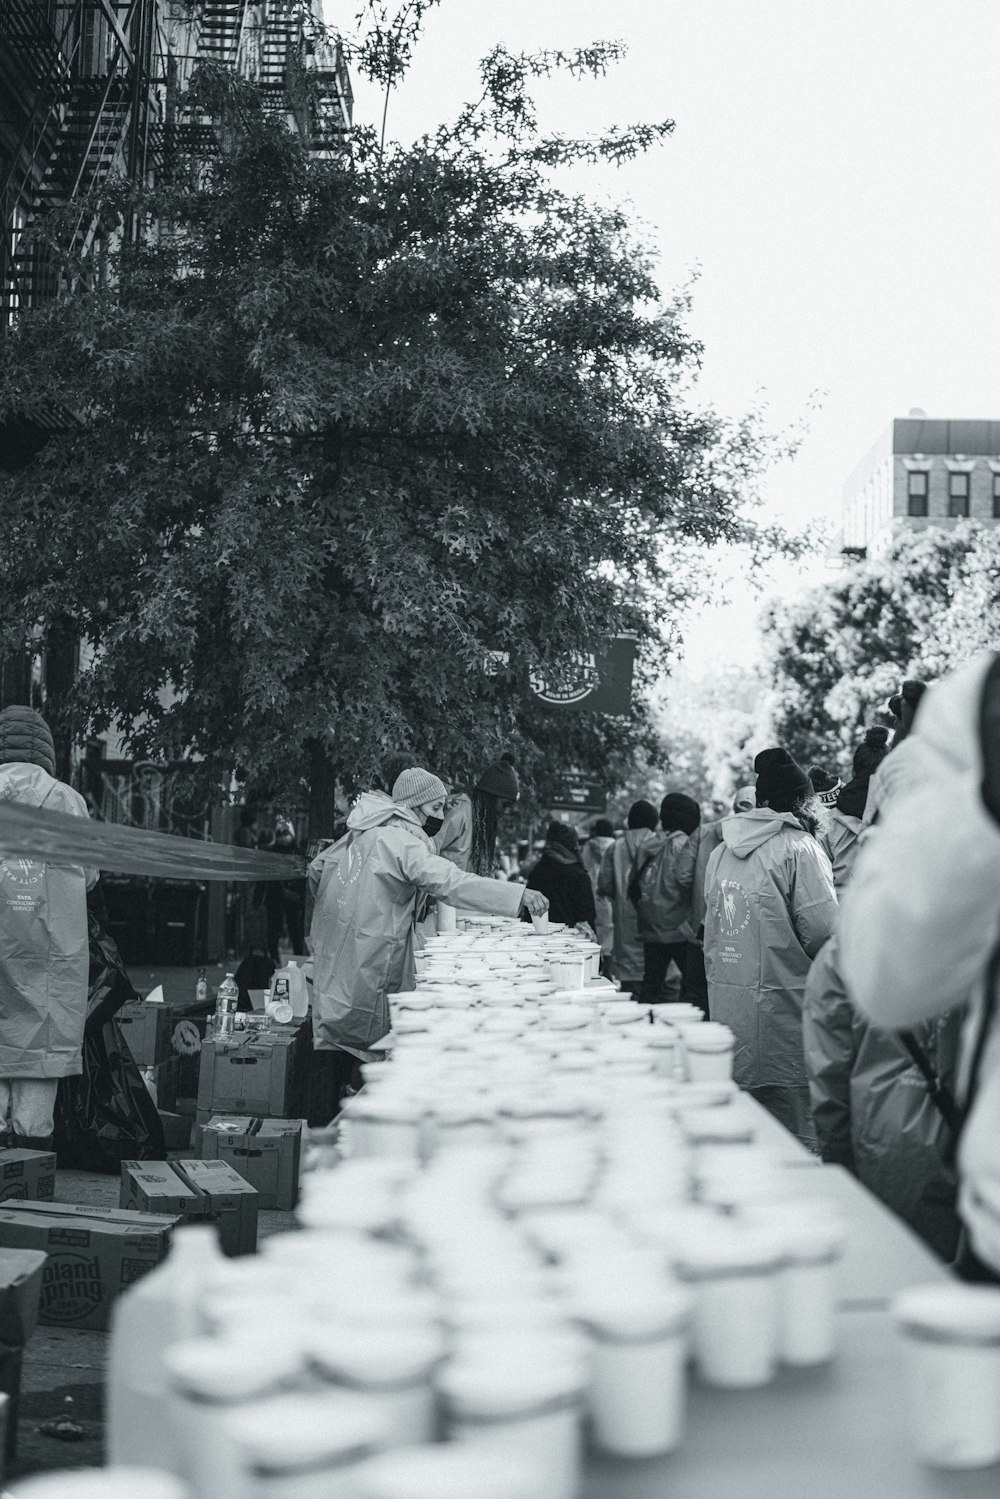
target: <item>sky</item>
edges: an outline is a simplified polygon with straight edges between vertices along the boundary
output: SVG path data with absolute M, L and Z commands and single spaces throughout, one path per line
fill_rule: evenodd
M 824 517 L 837 526 L 842 483 L 892 419 L 918 407 L 935 417 L 1000 418 L 996 348 L 1000 334 L 995 187 L 1000 156 L 1000 95 L 993 69 L 1000 38 L 1000 7 L 993 0 L 638 0 L 444 0 L 430 16 L 411 71 L 390 104 L 389 134 L 407 141 L 432 128 L 476 93 L 478 59 L 499 41 L 516 50 L 575 46 L 600 38 L 624 40 L 629 55 L 601 81 L 558 80 L 538 87 L 542 128 L 577 134 L 632 120 L 673 119 L 674 134 L 647 156 L 621 169 L 572 168 L 572 182 L 595 197 L 628 202 L 660 255 L 660 282 L 666 291 L 697 276 L 689 328 L 705 347 L 698 398 L 734 417 L 764 399 L 772 428 L 809 424 L 796 456 L 767 474 L 761 489 L 765 515 L 796 526 Z M 688 622 L 688 655 L 695 668 L 720 658 L 751 663 L 758 651 L 752 626 L 758 605 L 732 565 L 720 568 L 718 604 Z M 820 564 L 811 569 L 776 568 L 772 586 L 782 594 L 816 582 Z M 355 120 L 381 118 L 381 101 L 357 78 Z M 325 0 L 329 22 L 348 30 L 359 0 Z

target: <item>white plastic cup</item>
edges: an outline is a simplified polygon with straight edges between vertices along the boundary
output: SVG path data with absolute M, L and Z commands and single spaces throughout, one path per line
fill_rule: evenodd
M 550 929 L 550 922 L 547 910 L 546 911 L 540 914 L 532 914 L 530 920 L 535 933 L 540 934 L 547 933 Z
M 635 1285 L 623 1294 L 582 1299 L 577 1313 L 593 1339 L 592 1378 L 589 1404 L 597 1447 L 610 1455 L 632 1458 L 654 1457 L 674 1451 L 682 1440 L 685 1410 L 687 1340 L 695 1298 L 684 1288 L 662 1288 L 653 1283 L 646 1287 Z
M 354 1158 L 375 1157 L 398 1157 L 415 1160 L 419 1157 L 423 1111 L 420 1106 L 404 1098 L 387 1096 L 383 1093 L 378 1098 L 361 1094 L 345 1102 L 341 1112 L 349 1127 L 349 1154 Z
M 779 1312 L 779 1361 L 794 1367 L 813 1367 L 829 1361 L 836 1351 L 838 1288 L 838 1265 L 845 1242 L 845 1226 L 835 1210 L 822 1199 L 812 1202 L 803 1200 L 751 1208 L 746 1219 L 769 1226 L 782 1237 L 787 1256 L 778 1276 Z
M 1000 1288 L 954 1284 L 933 1284 L 906 1291 L 893 1302 L 892 1311 L 906 1344 L 909 1423 L 916 1454 L 920 1462 L 943 1469 L 975 1469 L 1000 1462 Z
M 584 988 L 588 976 L 589 966 L 589 955 L 577 957 L 566 955 L 549 959 L 549 971 L 553 982 L 558 990 L 567 990 Z
M 418 1445 L 434 1439 L 436 1402 L 432 1379 L 444 1353 L 443 1338 L 436 1329 L 424 1327 L 346 1327 L 338 1325 L 317 1333 L 308 1342 L 308 1360 L 324 1380 L 345 1390 L 365 1395 L 385 1419 L 388 1446 Z
M 162 1470 L 135 1466 L 117 1466 L 112 1468 L 61 1470 L 13 1481 L 13 1487 L 4 1491 L 5 1499 L 192 1499 L 191 1491 L 179 1478 Z
M 376 1405 L 362 1397 L 331 1391 L 308 1391 L 259 1402 L 225 1418 L 225 1435 L 236 1451 L 243 1476 L 242 1499 L 356 1499 L 355 1474 L 359 1465 L 383 1450 L 386 1435 L 382 1416 Z
M 353 1472 L 356 1499 L 536 1499 L 541 1481 L 537 1469 L 514 1455 L 508 1457 L 462 1445 L 445 1444 L 401 1450 L 368 1460 Z
M 538 1471 L 538 1485 L 529 1499 L 577 1499 L 581 1480 L 581 1425 L 587 1377 L 581 1367 L 560 1357 L 549 1363 L 537 1358 L 526 1364 L 518 1358 L 507 1361 L 500 1357 L 452 1364 L 441 1377 L 438 1387 L 443 1398 L 446 1435 L 450 1440 L 478 1446 L 507 1458 L 525 1459 Z
M 455 907 L 439 901 L 437 905 L 437 932 L 439 936 L 445 934 L 455 932 L 457 928 L 457 913 Z
M 687 1080 L 693 1083 L 726 1081 L 732 1078 L 735 1038 L 729 1027 L 715 1025 L 709 1022 L 685 1025 L 682 1034 Z
M 772 1229 L 721 1221 L 710 1235 L 699 1227 L 674 1253 L 678 1270 L 695 1292 L 693 1345 L 699 1374 L 706 1384 L 729 1389 L 753 1388 L 765 1385 L 775 1376 L 779 1353 L 779 1317 L 778 1274 L 785 1260 L 781 1239 Z

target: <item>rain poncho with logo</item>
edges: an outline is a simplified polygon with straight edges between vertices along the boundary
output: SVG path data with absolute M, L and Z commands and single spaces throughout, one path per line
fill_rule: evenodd
M 820 845 L 791 814 L 760 808 L 723 819 L 723 841 L 710 858 L 706 879 L 705 950 L 711 1019 L 730 1025 L 736 1036 L 734 1076 L 745 1087 L 806 1088 L 800 1013 L 811 962 L 833 930 L 837 907 L 830 863 Z
M 637 860 L 641 863 L 653 855 L 663 842 L 663 834 L 648 828 L 628 829 L 605 853 L 598 882 L 598 895 L 611 900 L 614 925 L 613 962 L 615 978 L 624 983 L 640 983 L 644 975 L 645 956 L 636 907 L 627 894 L 629 881 Z
M 417 813 L 376 792 L 362 796 L 348 818 L 349 833 L 311 863 L 308 877 L 316 897 L 309 940 L 315 957 L 314 986 L 314 1038 L 318 1049 L 342 1049 L 363 1054 L 392 1028 L 388 995 L 414 987 L 414 912 L 419 892 L 477 912 L 517 916 L 523 896 L 523 886 L 469 875 L 432 851 L 431 840 L 422 830 Z
M 62 866 L 22 857 L 0 857 L 0 1079 L 55 1079 L 80 1073 L 89 979 L 89 947 L 86 891 L 96 883 L 98 871 L 80 866 Z M 36 764 L 13 762 L 0 766 L 0 798 L 84 818 L 89 816 L 83 796 Z
M 961 1044 L 959 1095 L 967 1091 L 970 1063 L 986 1021 L 977 1091 L 959 1146 L 959 1210 L 977 1256 L 1000 1275 L 1000 1007 L 988 1008 L 985 982 L 1000 930 L 1000 827 L 983 800 L 984 760 L 979 736 L 984 686 L 995 657 L 982 657 L 928 690 L 911 735 L 885 759 L 879 772 L 907 751 L 904 782 L 881 811 L 876 831 L 861 849 L 845 899 L 841 927 L 841 965 L 852 999 L 877 1026 L 903 1029 L 969 1002 Z

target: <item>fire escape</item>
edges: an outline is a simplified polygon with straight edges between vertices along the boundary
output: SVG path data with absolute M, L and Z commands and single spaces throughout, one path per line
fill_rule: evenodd
M 6 0 L 0 10 L 3 116 L 0 120 L 0 325 L 5 328 L 16 311 L 50 298 L 71 284 L 64 267 L 73 263 L 86 265 L 101 231 L 101 190 L 116 172 L 140 180 L 145 176 L 155 95 L 152 87 L 156 0 L 71 0 L 52 6 L 36 0 Z M 63 259 L 32 232 L 57 210 L 65 216 L 60 232 Z

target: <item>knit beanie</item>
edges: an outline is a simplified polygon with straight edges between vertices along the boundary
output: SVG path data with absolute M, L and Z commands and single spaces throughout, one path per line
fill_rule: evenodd
M 843 786 L 843 782 L 838 776 L 829 774 L 822 766 L 810 766 L 808 774 L 812 787 L 821 803 L 826 806 L 832 806 L 836 804 L 837 798 Z
M 788 752 L 781 748 L 774 748 L 757 756 L 754 767 L 758 769 L 758 779 L 756 785 L 756 798 L 758 807 L 766 803 L 777 810 L 787 810 L 786 806 L 782 805 L 812 794 L 813 788 L 808 775 L 794 760 Z
M 651 830 L 655 830 L 659 824 L 656 809 L 648 801 L 640 800 L 631 806 L 627 819 L 627 829 L 632 830 L 645 828 Z
M 403 807 L 414 807 L 446 798 L 446 788 L 440 779 L 427 770 L 420 768 L 407 768 L 399 775 L 392 787 L 392 800 Z
M 520 789 L 513 758 L 508 754 L 504 754 L 498 762 L 488 767 L 483 773 L 476 786 L 475 790 L 495 796 L 506 802 L 513 803 L 519 799 Z
M 660 809 L 660 822 L 664 832 L 674 832 L 679 831 L 690 835 L 700 824 L 701 817 L 700 806 L 694 799 L 684 793 L 669 793 L 662 799 Z
M 0 712 L 0 764 L 20 762 L 33 764 L 40 767 L 54 777 L 56 769 L 54 741 L 47 723 L 37 711 L 26 705 L 13 705 Z
M 603 837 L 610 838 L 614 838 L 614 827 L 611 821 L 606 818 L 599 818 L 590 826 L 589 835 L 592 838 L 598 838 Z
M 853 771 L 856 778 L 871 776 L 888 752 L 889 730 L 882 726 L 873 726 L 866 730 L 864 741 L 856 750 L 853 757 Z

